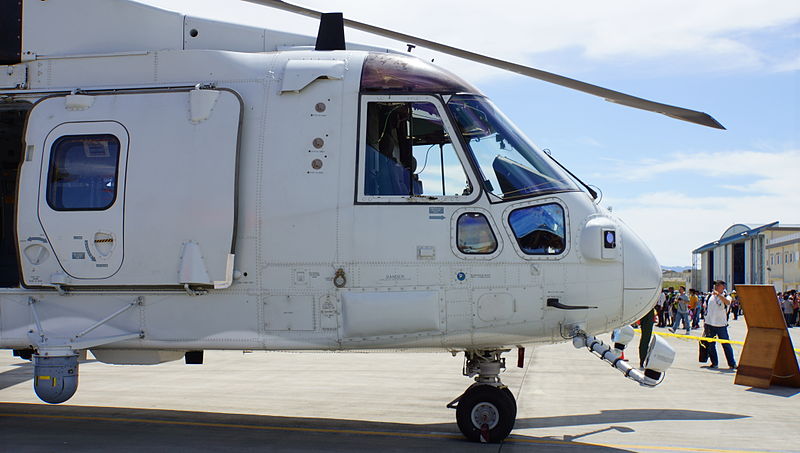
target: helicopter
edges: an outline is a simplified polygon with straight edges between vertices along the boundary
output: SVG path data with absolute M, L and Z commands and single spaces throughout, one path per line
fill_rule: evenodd
M 570 341 L 593 352 L 640 385 L 657 386 L 675 356 L 666 341 L 653 337 L 643 370 L 634 368 L 594 336 L 636 321 L 653 308 L 661 288 L 661 267 L 644 242 L 621 220 L 598 204 L 596 192 L 533 143 L 479 90 L 455 74 L 405 52 L 345 42 L 345 26 L 501 68 L 605 98 L 609 101 L 716 128 L 724 128 L 708 114 L 650 101 L 531 68 L 275 0 L 246 1 L 321 19 L 316 37 L 195 17 L 127 0 L 24 0 L 4 3 L 0 65 L 0 136 L 3 179 L 0 272 L 0 347 L 34 363 L 34 391 L 46 403 L 66 402 L 77 390 L 79 361 L 89 350 L 98 361 L 111 364 L 202 363 L 204 350 L 328 351 L 435 350 L 465 355 L 463 373 L 475 381 L 447 407 L 455 408 L 458 427 L 468 440 L 500 442 L 513 430 L 517 402 L 500 377 L 507 353 L 524 345 Z M 624 344 L 634 336 L 628 326 L 614 340 Z

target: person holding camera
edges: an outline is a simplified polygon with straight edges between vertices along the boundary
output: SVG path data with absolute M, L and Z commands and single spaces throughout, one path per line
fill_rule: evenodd
M 709 338 L 717 338 L 721 340 L 730 340 L 727 327 L 728 323 L 727 311 L 728 307 L 731 303 L 731 299 L 725 292 L 726 283 L 720 279 L 714 282 L 714 288 L 707 302 L 707 311 L 705 319 L 704 330 L 703 336 Z M 707 348 L 708 357 L 711 361 L 710 369 L 718 368 L 718 358 L 716 348 L 716 343 L 713 341 L 704 341 L 700 343 Z M 736 369 L 736 363 L 733 350 L 731 344 L 723 342 L 722 347 L 730 370 Z

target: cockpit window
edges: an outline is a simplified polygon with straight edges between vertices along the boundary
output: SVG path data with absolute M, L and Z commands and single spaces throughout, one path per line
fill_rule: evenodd
M 457 246 L 459 251 L 465 254 L 493 254 L 497 249 L 498 245 L 497 240 L 485 215 L 473 212 L 463 214 L 458 218 L 456 231 L 457 239 Z
M 365 149 L 364 154 L 364 195 L 371 196 L 439 197 L 464 196 L 473 193 L 466 174 L 445 127 L 440 113 L 434 104 L 429 102 L 369 102 L 367 106 Z
M 520 248 L 526 255 L 556 255 L 561 253 L 565 250 L 566 242 L 565 221 L 564 210 L 560 205 L 552 203 L 536 206 L 531 206 L 515 210 L 510 213 L 508 220 Z
M 502 201 L 551 192 L 579 190 L 567 174 L 552 164 L 547 156 L 533 146 L 514 125 L 486 98 L 469 95 L 458 95 L 452 97 L 447 105 L 454 117 L 464 141 L 472 152 L 481 172 L 486 191 Z

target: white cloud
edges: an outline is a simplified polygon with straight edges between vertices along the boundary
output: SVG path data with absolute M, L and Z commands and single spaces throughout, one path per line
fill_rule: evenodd
M 778 63 L 774 68 L 776 72 L 783 72 L 800 71 L 800 55 L 798 55 L 793 59 L 789 60 Z M 797 39 L 800 41 L 800 38 Z
M 342 11 L 347 18 L 421 37 L 504 59 L 534 66 L 552 52 L 570 50 L 583 60 L 600 61 L 647 59 L 665 68 L 675 69 L 673 63 L 660 64 L 661 59 L 680 60 L 692 65 L 690 70 L 727 70 L 734 68 L 792 67 L 791 61 L 774 61 L 741 37 L 745 33 L 785 27 L 800 20 L 800 2 L 793 0 L 754 2 L 750 0 L 666 0 L 642 2 L 631 0 L 604 2 L 589 0 L 558 2 L 522 2 L 494 4 L 476 0 L 449 1 L 407 0 L 401 3 L 367 2 L 352 0 L 293 0 L 289 2 L 322 11 Z M 236 0 L 139 0 L 149 3 L 228 21 L 240 21 L 253 25 L 312 35 L 316 34 L 316 21 Z M 456 72 L 468 74 L 473 82 L 501 76 L 502 72 L 418 49 L 414 52 L 425 58 L 434 58 Z M 404 49 L 401 44 L 348 29 L 347 40 Z M 780 37 L 788 40 L 791 47 L 791 37 Z
M 663 265 L 685 265 L 691 263 L 691 250 L 718 238 L 726 228 L 735 223 L 768 223 L 776 220 L 785 223 L 800 223 L 800 203 L 798 199 L 800 180 L 795 173 L 800 167 L 800 150 L 773 153 L 746 151 L 723 153 L 698 153 L 693 155 L 681 154 L 667 157 L 663 162 L 650 161 L 620 173 L 639 180 L 664 178 L 676 173 L 690 173 L 696 176 L 699 185 L 687 188 L 645 193 L 629 198 L 615 198 L 606 202 L 647 242 Z M 722 190 L 723 195 L 710 196 L 697 194 L 708 193 L 710 186 L 716 185 L 717 189 L 734 189 L 732 193 Z
M 666 173 L 686 172 L 715 177 L 724 176 L 748 176 L 752 179 L 741 179 L 739 186 L 750 186 L 766 182 L 759 188 L 764 191 L 781 190 L 788 185 L 800 184 L 799 179 L 787 176 L 786 171 L 790 169 L 800 169 L 800 150 L 788 150 L 780 152 L 752 151 L 740 151 L 684 153 L 675 154 L 662 161 L 650 159 L 646 161 L 626 163 L 619 161 L 621 167 L 614 173 L 614 177 L 635 181 L 648 180 Z M 751 178 L 758 178 L 757 183 Z

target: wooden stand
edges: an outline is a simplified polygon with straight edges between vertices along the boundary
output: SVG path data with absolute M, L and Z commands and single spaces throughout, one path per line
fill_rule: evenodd
M 735 285 L 745 315 L 748 331 L 735 378 L 735 384 L 767 389 L 774 385 L 800 388 L 800 371 L 782 311 L 777 302 L 775 288 L 771 285 Z

